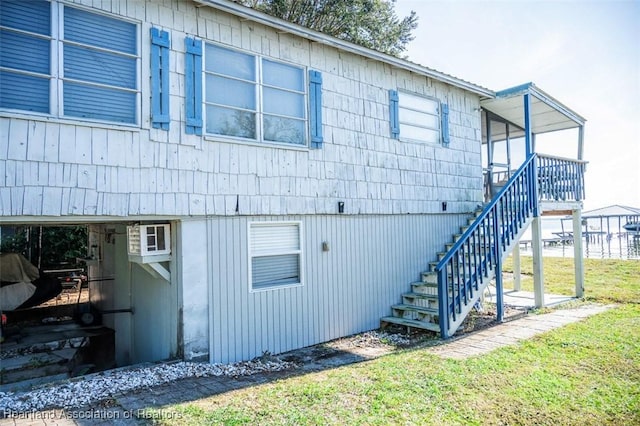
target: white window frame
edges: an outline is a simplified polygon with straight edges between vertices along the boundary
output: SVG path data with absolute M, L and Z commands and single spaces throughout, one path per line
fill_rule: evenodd
M 50 43 L 49 96 L 49 113 L 16 109 L 0 108 L 0 110 L 22 115 L 37 116 L 58 119 L 68 121 L 73 121 L 102 123 L 116 126 L 139 127 L 141 122 L 142 95 L 141 88 L 142 50 L 141 23 L 135 20 L 79 5 L 52 0 L 50 13 L 51 19 L 51 36 L 43 36 L 17 30 L 22 33 L 31 34 L 39 38 L 48 39 Z M 69 7 L 104 16 L 113 19 L 134 24 L 136 28 L 137 41 L 136 45 L 137 55 L 127 55 L 136 58 L 136 88 L 125 90 L 136 94 L 136 104 L 134 108 L 135 113 L 134 122 L 130 123 L 91 118 L 64 115 L 64 108 L 63 85 L 64 81 L 74 82 L 76 80 L 64 78 L 64 48 L 65 44 L 84 46 L 84 44 L 65 40 L 63 36 L 64 32 L 64 7 Z M 33 74 L 29 72 L 11 70 L 19 74 Z M 109 52 L 109 49 L 96 49 L 102 51 Z M 97 82 L 95 86 L 101 86 Z
M 291 288 L 300 287 L 304 285 L 304 238 L 302 221 L 253 221 L 248 223 L 247 228 L 248 273 L 248 285 L 250 293 L 270 291 Z M 288 254 L 298 254 L 298 266 L 299 278 L 297 283 L 278 284 L 255 288 L 253 282 L 252 260 L 256 257 L 283 255 Z M 267 250 L 256 253 L 252 251 L 252 227 L 287 226 L 296 226 L 298 229 L 299 243 L 299 249 L 266 251 Z
M 424 143 L 435 144 L 442 144 L 442 109 L 439 100 L 433 97 L 412 92 L 398 90 L 398 120 L 401 140 Z M 417 137 L 406 136 L 407 130 L 410 127 L 437 133 L 437 140 L 427 140 L 423 138 Z M 412 113 L 426 115 L 435 119 L 435 125 L 431 125 L 415 121 L 411 121 L 409 115 Z M 433 102 L 436 112 L 432 112 L 414 105 L 409 105 L 405 102 L 411 99 L 419 102 L 424 101 Z M 405 100 L 404 106 L 403 99 Z
M 308 68 L 297 64 L 284 61 L 234 48 L 229 46 L 211 42 L 206 42 L 203 51 L 203 88 L 202 100 L 203 106 L 203 133 L 208 137 L 232 141 L 241 142 L 257 143 L 261 145 L 271 144 L 284 147 L 296 148 L 308 148 L 310 145 L 310 132 L 309 115 L 310 117 Z M 207 105 L 219 105 L 212 103 L 208 103 L 206 99 L 207 87 L 206 75 L 219 75 L 206 69 L 206 45 L 214 46 L 218 48 L 240 53 L 254 58 L 256 81 L 254 82 L 238 79 L 240 81 L 254 84 L 255 88 L 256 110 L 256 139 L 211 133 L 207 132 Z M 299 92 L 284 88 L 278 88 L 276 89 L 298 94 L 303 95 L 304 117 L 301 119 L 283 116 L 286 118 L 292 118 L 303 122 L 303 131 L 304 143 L 300 144 L 288 142 L 271 141 L 264 138 L 264 116 L 267 115 L 277 116 L 278 115 L 264 112 L 263 92 L 264 87 L 272 87 L 263 82 L 263 61 L 265 60 L 302 70 L 303 86 L 303 91 Z M 222 107 L 229 107 L 225 105 L 218 104 Z

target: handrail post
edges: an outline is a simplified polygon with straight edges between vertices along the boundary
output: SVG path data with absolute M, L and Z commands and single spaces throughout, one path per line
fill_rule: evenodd
M 529 167 L 531 167 L 531 177 L 532 175 L 530 192 L 533 205 L 532 204 L 533 211 L 533 217 L 539 217 L 539 205 L 538 184 L 539 186 L 538 177 L 538 156 L 534 153 L 531 155 L 534 157 Z
M 498 203 L 495 207 L 493 218 L 494 238 L 494 249 L 496 254 L 495 269 L 496 291 L 497 319 L 498 323 L 503 321 L 503 295 L 502 272 L 502 243 L 501 245 L 502 236 L 499 231 L 500 228 L 498 210 L 502 203 Z
M 437 270 L 438 274 L 438 284 L 439 304 L 438 302 L 439 317 L 440 333 L 442 338 L 445 339 L 449 337 L 449 297 L 447 289 L 448 285 L 447 282 L 446 265 L 442 268 Z

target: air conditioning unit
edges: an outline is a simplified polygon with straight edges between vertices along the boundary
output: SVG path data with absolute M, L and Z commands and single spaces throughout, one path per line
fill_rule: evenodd
M 170 255 L 171 251 L 170 230 L 170 224 L 150 224 L 146 225 L 136 225 L 127 227 L 128 239 L 128 252 L 129 256 L 142 256 L 140 257 Z

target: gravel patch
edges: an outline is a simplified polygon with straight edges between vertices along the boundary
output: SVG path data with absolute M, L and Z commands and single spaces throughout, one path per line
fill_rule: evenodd
M 63 383 L 49 385 L 26 392 L 0 392 L 0 405 L 6 413 L 20 413 L 38 411 L 53 408 L 60 408 L 67 409 L 80 407 L 113 397 L 119 394 L 153 387 L 181 379 L 197 377 L 227 376 L 231 377 L 246 376 L 260 373 L 281 371 L 298 367 L 295 363 L 280 360 L 274 356 L 267 359 L 255 359 L 250 361 L 224 365 L 188 362 L 155 365 L 150 367 L 108 371 L 67 381 Z
M 376 330 L 366 332 L 336 340 L 328 343 L 327 345 L 336 349 L 355 348 L 389 347 L 402 347 L 411 345 L 414 341 L 410 336 L 398 333 L 392 333 Z

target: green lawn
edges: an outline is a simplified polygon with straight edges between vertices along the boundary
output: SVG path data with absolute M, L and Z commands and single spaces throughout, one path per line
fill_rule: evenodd
M 584 259 L 585 275 L 585 299 L 602 303 L 640 303 L 640 260 L 593 259 Z M 574 259 L 560 258 L 543 258 L 545 293 L 562 294 L 571 295 L 575 294 L 574 279 Z M 521 256 L 522 290 L 533 291 L 533 274 L 532 257 Z M 513 272 L 512 260 L 510 256 L 502 267 L 504 272 Z M 512 288 L 512 283 L 505 279 L 504 284 L 505 289 Z
M 464 424 L 633 425 L 640 424 L 640 276 L 640 261 L 588 261 L 586 265 L 586 295 L 591 300 L 604 303 L 617 302 L 621 306 L 580 322 L 544 334 L 515 346 L 506 347 L 483 356 L 460 361 L 441 359 L 420 348 L 402 350 L 372 361 L 287 379 L 164 408 L 162 413 L 172 412 L 181 416 L 180 421 L 174 416 L 166 424 L 293 425 L 357 424 L 374 425 L 399 424 Z M 545 259 L 547 291 L 572 290 L 573 263 L 562 259 Z

